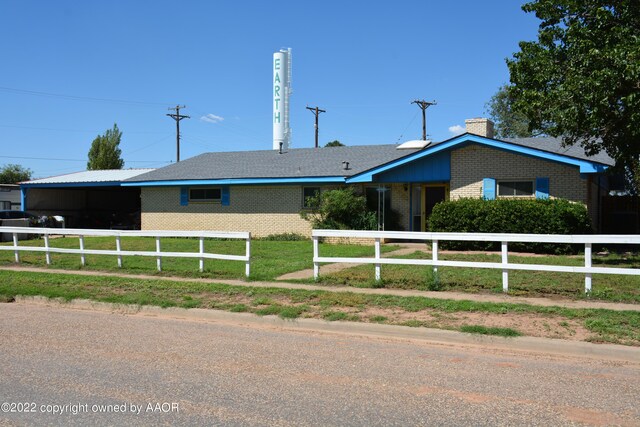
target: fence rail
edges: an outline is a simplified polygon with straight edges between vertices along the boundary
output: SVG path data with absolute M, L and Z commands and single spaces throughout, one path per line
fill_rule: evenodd
M 51 253 L 72 254 L 79 254 L 83 267 L 86 263 L 86 255 L 110 255 L 117 256 L 118 267 L 122 268 L 124 256 L 134 256 L 155 257 L 158 271 L 162 270 L 162 257 L 199 258 L 199 270 L 204 272 L 204 259 L 211 259 L 241 261 L 245 262 L 245 276 L 250 276 L 251 240 L 250 232 L 195 231 L 141 231 L 45 228 L 21 227 L 0 227 L 0 233 L 8 233 L 13 235 L 13 246 L 0 245 L 0 250 L 13 251 L 15 255 L 15 262 L 20 263 L 20 252 L 44 252 L 47 264 L 51 265 Z M 236 255 L 220 254 L 204 252 L 204 238 L 219 238 L 245 240 L 245 255 Z M 161 238 L 199 238 L 199 252 L 162 252 L 161 247 Z M 134 251 L 122 250 L 122 237 L 155 237 L 156 251 Z M 85 249 L 85 240 L 86 236 L 115 236 L 116 250 L 89 249 Z M 51 247 L 50 242 L 50 235 L 79 236 L 79 249 Z M 44 246 L 20 246 L 18 237 L 20 234 L 41 235 L 44 239 Z
M 486 233 L 447 233 L 340 230 L 312 230 L 313 248 L 314 279 L 320 276 L 320 263 L 332 263 L 337 262 L 375 265 L 375 280 L 381 280 L 381 265 L 388 264 L 433 266 L 435 274 L 439 266 L 498 269 L 502 271 L 503 292 L 508 292 L 509 271 L 516 270 L 563 272 L 585 274 L 585 292 L 590 293 L 592 289 L 592 274 L 636 275 L 640 275 L 640 269 L 626 268 L 592 267 L 592 244 L 640 244 L 640 235 L 550 235 L 528 234 Z M 584 267 L 572 266 L 533 264 L 513 264 L 508 262 L 508 246 L 509 242 L 528 243 L 557 243 L 584 244 L 584 253 L 585 263 Z M 438 260 L 438 245 L 439 241 L 480 241 L 499 242 L 501 246 L 501 263 L 483 262 Z M 319 240 L 324 237 L 343 238 L 372 239 L 375 243 L 375 254 L 373 258 L 325 257 L 319 255 Z M 408 240 L 430 242 L 432 247 L 432 259 L 411 259 L 381 258 L 381 239 Z

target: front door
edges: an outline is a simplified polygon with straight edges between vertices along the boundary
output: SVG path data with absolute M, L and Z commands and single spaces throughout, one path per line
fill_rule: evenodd
M 448 200 L 448 184 L 430 184 L 428 185 L 424 185 L 422 191 L 422 204 L 423 208 L 422 219 L 422 231 L 428 230 L 428 219 L 430 216 L 435 205 L 443 201 Z

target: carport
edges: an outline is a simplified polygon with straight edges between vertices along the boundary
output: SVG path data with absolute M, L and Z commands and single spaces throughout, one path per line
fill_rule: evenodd
M 108 170 L 86 171 L 29 181 L 20 184 L 22 196 L 22 209 L 38 215 L 54 216 L 59 215 L 65 218 L 66 227 L 75 228 L 124 229 L 140 229 L 140 187 L 122 187 L 120 182 L 147 172 L 152 169 L 126 169 L 124 170 Z

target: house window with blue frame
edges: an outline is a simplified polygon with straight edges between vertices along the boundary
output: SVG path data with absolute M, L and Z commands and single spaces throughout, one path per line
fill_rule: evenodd
M 189 202 L 221 202 L 222 193 L 221 188 L 189 188 Z

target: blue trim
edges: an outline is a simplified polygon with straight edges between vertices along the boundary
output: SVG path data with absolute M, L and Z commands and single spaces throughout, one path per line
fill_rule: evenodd
M 449 182 L 451 175 L 451 151 L 445 151 L 423 158 L 414 161 L 401 167 L 395 168 L 373 176 L 375 182 L 389 183 L 402 182 L 419 182 L 423 183 L 430 182 Z
M 223 186 L 221 190 L 221 205 L 224 206 L 229 206 L 230 204 L 230 187 L 228 186 Z
M 189 202 L 189 188 L 185 186 L 181 186 L 183 187 L 180 187 L 180 205 L 183 206 L 188 206 Z
M 549 178 L 547 177 L 537 177 L 536 180 L 536 188 L 535 193 L 536 199 L 548 199 L 549 197 Z
M 123 183 L 120 181 L 112 181 L 108 182 L 93 182 L 71 183 L 46 183 L 40 184 L 36 183 L 32 184 L 26 183 L 20 184 L 21 187 L 34 188 L 67 188 L 90 187 L 120 187 Z
M 446 150 L 454 149 L 469 143 L 474 143 L 520 154 L 579 167 L 580 173 L 597 173 L 605 171 L 609 166 L 585 160 L 578 159 L 515 144 L 470 134 L 464 134 L 433 146 L 428 146 L 422 150 L 404 157 L 353 176 L 346 180 L 347 183 L 358 183 L 373 182 L 376 175 L 424 157 Z
M 253 184 L 260 185 L 280 184 L 325 183 L 345 183 L 345 177 L 301 177 L 299 178 L 249 178 L 227 179 L 179 180 L 159 181 L 137 182 L 123 182 L 121 186 L 128 187 L 138 187 L 179 186 L 214 185 L 249 185 Z
M 21 209 L 22 211 L 26 211 L 27 199 L 28 188 L 22 188 L 21 186 Z
M 496 180 L 492 178 L 484 178 L 483 181 L 483 198 L 486 200 L 495 200 L 496 198 Z

